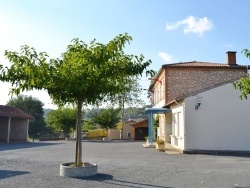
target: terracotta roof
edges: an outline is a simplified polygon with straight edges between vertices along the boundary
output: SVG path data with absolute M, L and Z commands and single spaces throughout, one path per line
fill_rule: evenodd
M 126 121 L 125 122 L 125 123 L 132 122 L 138 122 L 145 119 L 142 118 L 134 119 L 129 118 L 131 119 L 129 119 Z
M 165 64 L 161 66 L 164 67 L 220 67 L 237 68 L 246 68 L 246 66 L 240 65 L 231 65 L 220 63 L 204 62 L 196 61 L 192 61 L 190 62 L 184 62 L 169 64 Z
M 147 119 L 141 119 L 137 121 L 136 120 L 134 124 L 131 124 L 131 126 L 133 126 L 139 123 L 144 122 L 149 120 Z
M 31 118 L 34 117 L 30 115 L 15 107 L 11 106 L 0 105 L 0 116 L 10 117 L 23 118 Z

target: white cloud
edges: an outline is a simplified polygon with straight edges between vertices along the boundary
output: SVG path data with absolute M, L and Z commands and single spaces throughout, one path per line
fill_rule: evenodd
M 171 62 L 173 60 L 173 56 L 170 55 L 170 54 L 163 52 L 159 52 L 158 55 L 166 62 Z
M 167 23 L 166 26 L 166 30 L 168 31 L 176 29 L 181 26 L 183 25 L 184 27 L 183 31 L 185 35 L 192 32 L 201 36 L 206 31 L 211 30 L 213 26 L 213 22 L 206 17 L 201 18 L 197 18 L 193 16 L 190 16 L 186 18 L 186 19 L 178 21 L 174 23 Z

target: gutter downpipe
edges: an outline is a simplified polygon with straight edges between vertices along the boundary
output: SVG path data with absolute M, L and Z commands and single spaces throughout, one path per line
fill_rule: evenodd
M 178 104 L 177 99 L 174 100 L 174 101 L 177 106 L 179 103 Z

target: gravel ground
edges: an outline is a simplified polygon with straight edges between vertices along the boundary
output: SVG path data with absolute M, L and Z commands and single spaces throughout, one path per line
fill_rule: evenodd
M 7 188 L 78 188 L 106 187 L 110 188 L 114 187 L 151 188 L 186 187 L 198 188 L 205 187 L 250 187 L 250 156 L 229 156 L 207 155 L 169 154 L 163 152 L 159 152 L 152 148 L 142 148 L 142 142 L 110 141 L 82 141 L 83 153 L 83 161 L 95 163 L 98 165 L 98 175 L 90 178 L 81 179 L 61 177 L 59 175 L 59 164 L 74 161 L 75 141 L 54 141 L 52 142 L 47 142 L 0 144 L 0 188 Z

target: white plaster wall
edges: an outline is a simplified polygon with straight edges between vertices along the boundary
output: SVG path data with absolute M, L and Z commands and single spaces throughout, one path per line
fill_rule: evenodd
M 195 112 L 195 105 L 197 102 L 197 96 L 189 97 L 185 99 L 185 120 L 186 142 L 185 149 L 189 150 L 189 149 L 193 150 L 197 149 L 202 150 L 226 150 L 245 151 L 250 150 L 250 119 L 249 115 L 250 109 L 250 99 L 246 100 L 240 100 L 240 91 L 234 89 L 232 83 L 230 83 L 198 94 L 198 97 L 202 97 L 201 100 L 201 105 L 199 109 Z

